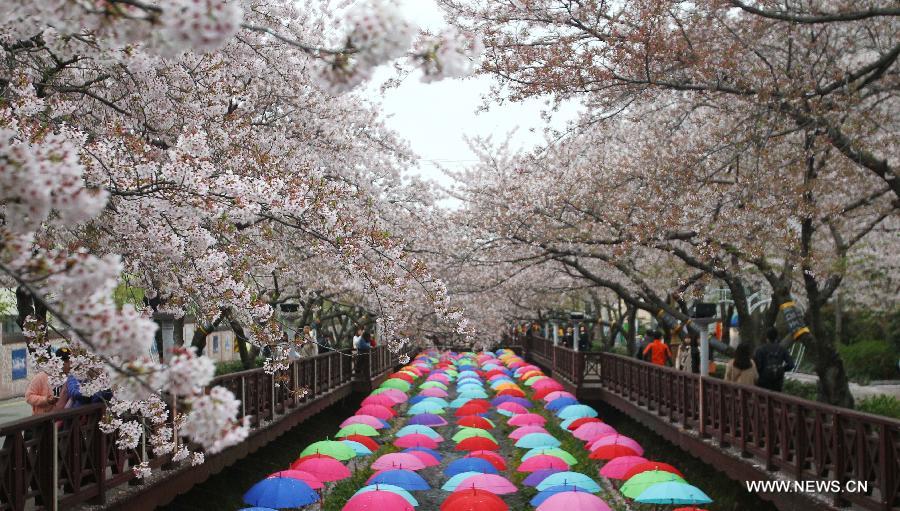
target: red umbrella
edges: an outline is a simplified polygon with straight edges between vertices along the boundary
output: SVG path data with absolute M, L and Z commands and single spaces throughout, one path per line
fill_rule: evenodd
M 534 399 L 543 399 L 547 395 L 552 392 L 560 389 L 555 388 L 551 387 L 544 387 L 535 391 L 534 396 L 533 394 Z
M 460 418 L 457 422 L 458 425 L 461 426 L 477 428 L 486 430 L 493 429 L 494 426 L 486 419 L 482 417 L 475 415 L 470 415 Z
M 568 431 L 574 431 L 583 425 L 588 423 L 595 422 L 604 422 L 600 419 L 591 417 L 580 418 L 575 420 L 567 426 Z
M 540 454 L 531 457 L 521 463 L 517 470 L 520 472 L 533 472 L 539 470 L 551 469 L 562 470 L 569 470 L 569 465 L 563 460 L 555 456 Z
M 480 451 L 473 451 L 466 455 L 467 458 L 479 458 L 489 462 L 498 470 L 504 471 L 507 468 L 505 460 L 498 454 L 492 451 L 486 451 L 482 450 Z
M 378 394 L 376 395 L 371 395 L 365 398 L 361 403 L 363 406 L 368 405 L 379 405 L 384 406 L 390 408 L 396 404 L 398 404 L 391 397 L 383 394 Z
M 416 447 L 423 447 L 431 449 L 435 449 L 438 448 L 438 442 L 430 437 L 426 435 L 418 433 L 413 433 L 396 439 L 394 443 L 395 446 L 403 448 Z
M 479 398 L 477 399 L 471 399 L 464 404 L 467 406 L 476 406 L 482 408 L 483 411 L 486 412 L 491 409 L 491 403 L 484 399 Z
M 453 493 L 441 504 L 440 511 L 506 511 L 509 509 L 507 504 L 501 498 L 486 490 L 474 489 L 466 489 L 468 490 Z
M 483 450 L 496 451 L 500 449 L 497 443 L 487 438 L 479 437 L 470 437 L 458 443 L 455 450 L 460 451 L 474 451 Z
M 616 444 L 611 444 L 609 445 L 604 445 L 592 451 L 588 458 L 593 459 L 608 460 L 622 456 L 637 456 L 640 454 L 630 447 Z
M 321 482 L 328 482 L 341 480 L 351 476 L 349 469 L 344 465 L 333 458 L 326 457 L 320 458 L 311 458 L 296 462 L 290 467 L 294 470 L 299 470 L 310 473 L 318 478 Z
M 636 475 L 643 472 L 653 470 L 657 470 L 669 472 L 677 475 L 683 478 L 684 477 L 682 473 L 672 465 L 666 463 L 655 461 L 648 461 L 632 466 L 624 475 L 623 479 L 627 480 Z
M 317 453 L 303 456 L 295 460 L 292 464 L 292 469 L 294 466 L 299 464 L 306 460 L 311 459 L 327 458 L 332 459 L 336 459 L 331 456 L 324 454 Z
M 363 445 L 373 452 L 377 451 L 380 447 L 376 441 L 369 437 L 353 434 L 355 435 L 349 435 L 343 438 L 344 440 L 348 440 L 357 442 Z
M 502 396 L 506 395 L 516 397 L 525 397 L 526 394 L 521 390 L 516 388 L 506 388 L 497 393 L 498 396 Z
M 401 379 L 408 382 L 408 383 L 412 383 L 416 380 L 412 376 L 404 372 L 396 372 L 398 373 L 393 373 L 388 376 L 388 378 L 392 378 Z
M 381 405 L 364 405 L 356 413 L 356 415 L 369 415 L 386 420 L 395 416 L 396 412 L 389 408 Z
M 471 406 L 467 403 L 455 411 L 455 416 L 459 417 L 480 414 L 488 411 L 479 406 Z
M 316 490 L 323 488 L 324 486 L 323 482 L 317 477 L 311 473 L 299 470 L 284 470 L 269 475 L 268 478 L 281 477 L 296 479 L 304 482 L 313 489 Z

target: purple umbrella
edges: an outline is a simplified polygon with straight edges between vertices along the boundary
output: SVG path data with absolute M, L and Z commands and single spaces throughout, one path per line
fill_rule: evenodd
M 408 422 L 408 424 L 416 424 L 420 425 L 433 426 L 443 426 L 449 423 L 442 417 L 436 414 L 424 413 L 425 414 L 414 415 Z
M 555 473 L 563 471 L 556 469 L 542 469 L 533 472 L 526 477 L 523 481 L 524 485 L 535 487 L 547 477 Z

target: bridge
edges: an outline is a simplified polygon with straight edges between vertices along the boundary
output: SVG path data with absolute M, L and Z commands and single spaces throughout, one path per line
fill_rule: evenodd
M 783 511 L 855 509 L 878 511 L 900 510 L 900 421 L 806 400 L 756 387 L 736 384 L 648 363 L 632 358 L 605 352 L 578 352 L 537 336 L 526 336 L 504 342 L 560 381 L 581 400 L 603 401 L 642 423 L 669 441 L 739 481 L 787 480 L 792 481 L 839 481 L 842 491 L 826 494 L 795 492 L 759 493 Z M 846 481 L 866 481 L 869 487 L 863 492 L 847 492 Z
M 238 418 L 250 417 L 251 431 L 245 442 L 206 457 L 205 463 L 192 467 L 188 462 L 173 463 L 171 454 L 157 456 L 147 449 L 145 440 L 136 450 L 122 451 L 116 447 L 117 433 L 106 434 L 99 427 L 105 406 L 97 404 L 17 421 L 0 426 L 0 511 L 11 511 L 72 509 L 84 505 L 100 505 L 107 509 L 149 510 L 166 503 L 263 446 L 320 411 L 355 392 L 368 392 L 382 382 L 398 363 L 386 346 L 379 346 L 364 354 L 353 354 L 349 350 L 329 352 L 293 362 L 279 382 L 260 368 L 215 377 L 212 384 L 225 386 L 243 402 Z M 146 480 L 137 479 L 131 468 L 147 460 L 155 473 Z M 305 396 L 295 391 L 302 388 L 310 389 Z

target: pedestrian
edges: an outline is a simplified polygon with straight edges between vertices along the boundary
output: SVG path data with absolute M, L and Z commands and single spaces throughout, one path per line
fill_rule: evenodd
M 700 364 L 699 335 L 691 332 L 677 350 L 675 367 L 677 369 L 696 374 L 699 374 Z
M 299 350 L 301 358 L 310 358 L 319 354 L 318 346 L 316 337 L 310 326 L 307 324 L 304 328 L 303 338 L 301 342 L 302 345 Z
M 49 374 L 44 371 L 39 371 L 28 385 L 25 395 L 25 400 L 32 408 L 32 415 L 38 415 L 48 413 L 64 409 L 68 400 L 64 385 L 55 389 L 51 388 L 49 381 Z M 56 356 L 63 361 L 62 373 L 67 376 L 71 368 L 70 356 L 71 354 L 69 348 L 61 348 L 56 351 Z
M 642 336 L 636 350 L 635 354 L 635 358 L 642 360 L 646 360 L 644 355 L 644 351 L 648 345 L 652 342 L 652 331 L 646 331 Z
M 777 329 L 771 327 L 767 333 L 768 342 L 757 349 L 753 357 L 759 374 L 758 386 L 771 390 L 781 392 L 784 384 L 784 377 L 786 372 L 794 368 L 794 362 L 785 348 L 780 345 Z
M 643 354 L 645 358 L 649 356 L 649 360 L 652 364 L 662 366 L 667 365 L 670 361 L 671 363 L 672 355 L 670 348 L 662 341 L 661 336 L 658 332 L 654 331 L 652 333 L 653 341 L 644 348 Z
M 359 347 L 362 340 L 363 339 L 364 329 L 361 327 L 356 330 L 356 334 L 352 340 L 352 349 L 359 352 Z
M 752 358 L 752 348 L 747 342 L 741 342 L 736 349 L 734 358 L 729 361 L 726 365 L 724 381 L 748 385 L 753 385 L 757 383 L 759 376 L 756 365 Z

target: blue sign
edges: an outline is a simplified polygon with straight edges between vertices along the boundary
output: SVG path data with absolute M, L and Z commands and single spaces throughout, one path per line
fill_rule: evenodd
M 27 354 L 27 350 L 23 348 L 21 349 L 15 349 L 11 351 L 12 361 L 12 380 L 26 379 L 27 375 L 27 364 L 26 360 Z

